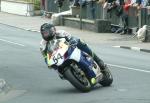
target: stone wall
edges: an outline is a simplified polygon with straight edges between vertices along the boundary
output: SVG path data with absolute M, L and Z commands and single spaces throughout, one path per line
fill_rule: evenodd
M 96 32 L 101 33 L 106 33 L 110 32 L 111 28 L 111 23 L 109 21 L 100 19 L 92 20 L 82 19 L 82 23 L 79 18 L 74 18 L 64 17 L 62 21 L 63 21 L 63 25 L 66 26 L 67 26 L 80 29 L 82 28 L 83 30 L 87 30 Z
M 1 3 L 1 11 L 4 12 L 15 14 L 27 16 L 33 16 L 34 14 L 34 7 L 33 3 L 24 2 L 18 1 L 6 0 L 2 0 Z

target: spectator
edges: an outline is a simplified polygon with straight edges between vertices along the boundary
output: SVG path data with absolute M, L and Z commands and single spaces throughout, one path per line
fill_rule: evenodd
M 103 8 L 107 8 L 108 10 L 108 11 L 113 9 L 114 7 L 115 9 L 116 0 L 99 0 L 100 4 L 101 2 L 103 6 Z
M 74 0 L 73 6 L 78 6 L 76 7 L 81 6 L 79 4 L 79 0 Z
M 41 0 L 41 9 L 42 17 L 45 17 L 46 16 L 45 7 L 45 0 Z
M 86 0 L 74 0 L 73 6 L 78 6 L 76 7 L 80 6 L 81 3 L 83 7 L 84 6 L 86 5 Z
M 95 1 L 93 0 L 90 1 L 90 6 L 92 17 L 92 19 L 95 19 L 97 17 L 95 16 L 96 12 Z
M 150 6 L 150 0 L 148 0 L 148 2 L 147 6 Z
M 104 11 L 105 9 L 108 13 L 109 12 L 115 8 L 116 6 L 116 1 L 114 0 L 99 0 L 98 3 L 102 4 Z
M 148 5 L 149 1 L 147 0 L 137 0 L 136 2 L 140 8 L 142 7 L 146 7 Z
M 45 10 L 45 0 L 41 0 L 41 6 L 42 10 Z
M 123 33 L 122 31 L 121 35 L 126 34 L 130 34 L 131 31 L 130 30 L 128 26 L 129 26 L 128 23 L 128 14 L 129 8 L 132 4 L 131 5 L 131 0 L 125 0 L 124 2 L 120 2 L 120 9 L 122 8 L 122 11 L 120 10 L 120 14 L 117 16 L 120 16 L 122 20 L 123 26 Z
M 136 0 L 131 0 L 132 7 L 133 6 L 136 4 Z
M 116 15 L 116 16 L 120 17 L 123 25 L 123 29 L 122 27 L 117 30 L 116 29 L 116 33 L 120 33 L 121 31 L 121 35 L 126 34 L 130 34 L 131 32 L 131 31 L 128 26 L 129 26 L 128 23 L 128 15 L 129 7 L 132 5 L 131 0 L 118 0 L 114 2 L 116 3 L 114 4 L 115 6 L 116 13 L 115 11 Z M 132 2 L 134 2 L 133 0 Z
M 128 30 L 129 32 L 128 23 L 128 12 L 130 5 L 131 1 L 129 0 L 125 0 L 124 3 L 125 4 L 121 6 L 123 6 L 123 12 L 121 16 L 123 24 L 123 32 L 120 34 L 125 34 L 129 33 Z
M 64 0 L 57 0 L 58 6 L 60 9 L 63 5 Z
M 102 5 L 103 6 L 103 10 L 104 12 L 107 11 L 107 13 L 112 12 L 110 11 L 115 10 L 116 11 L 116 15 L 120 17 L 121 13 L 122 15 L 123 9 L 121 5 L 123 5 L 123 1 L 119 0 L 99 0 L 99 1 Z M 114 27 L 114 25 L 112 28 L 112 32 L 117 32 L 117 33 L 123 30 L 121 29 L 123 28 Z

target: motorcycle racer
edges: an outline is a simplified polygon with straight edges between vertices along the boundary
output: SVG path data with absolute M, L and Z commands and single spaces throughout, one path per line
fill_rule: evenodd
M 47 54 L 46 56 L 47 49 L 47 45 L 48 41 L 55 39 L 58 39 L 65 38 L 67 42 L 69 42 L 70 45 L 74 45 L 78 47 L 81 50 L 85 52 L 91 56 L 92 56 L 92 57 L 96 62 L 98 64 L 102 71 L 106 68 L 106 66 L 102 60 L 93 52 L 85 42 L 81 41 L 81 39 L 75 37 L 63 30 L 56 30 L 55 26 L 49 23 L 43 23 L 45 24 L 41 25 L 40 31 L 42 36 L 42 39 L 40 43 L 40 49 L 43 56 L 45 60 L 45 61 L 47 65 Z M 96 82 L 96 78 L 95 80 L 96 75 L 92 69 L 88 69 L 88 71 L 91 75 L 91 81 L 89 81 L 93 84 L 97 83 Z

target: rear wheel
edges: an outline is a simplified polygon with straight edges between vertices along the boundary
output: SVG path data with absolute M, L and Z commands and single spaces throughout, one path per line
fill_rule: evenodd
M 87 92 L 91 90 L 91 86 L 89 80 L 84 76 L 86 75 L 82 74 L 84 72 L 80 70 L 80 72 L 78 72 L 75 70 L 71 68 L 67 68 L 65 72 L 64 73 L 65 77 L 74 87 L 83 92 Z

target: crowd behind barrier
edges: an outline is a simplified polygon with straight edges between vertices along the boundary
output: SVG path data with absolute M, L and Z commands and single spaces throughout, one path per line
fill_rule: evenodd
M 63 3 L 63 4 L 60 11 L 58 10 L 60 9 L 59 5 L 58 0 L 45 0 L 44 3 L 45 1 L 44 5 L 45 11 L 48 12 L 55 13 L 62 12 L 68 10 L 69 10 L 70 5 L 70 1 L 68 0 L 64 0 Z
M 88 0 L 88 1 L 87 5 L 83 6 L 82 8 L 84 12 L 82 12 L 84 16 L 82 17 L 85 19 L 95 20 L 96 19 L 106 19 L 112 22 L 111 23 L 111 24 L 116 25 L 120 25 L 120 26 L 122 25 L 121 20 L 121 18 L 117 16 L 116 17 L 115 10 L 115 9 L 108 13 L 103 9 L 102 5 L 94 1 L 90 1 Z M 150 27 L 150 6 L 146 6 L 148 7 L 141 8 L 140 10 L 137 10 L 137 7 L 129 7 L 128 16 L 128 18 L 129 28 L 140 27 L 142 27 L 144 25 L 149 25 Z M 45 0 L 45 10 L 48 12 L 52 12 L 56 13 L 59 12 L 58 4 L 54 1 L 56 0 Z M 70 0 L 64 0 L 63 4 L 61 8 L 61 11 L 65 11 L 70 9 Z

